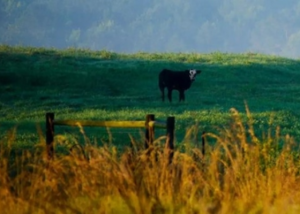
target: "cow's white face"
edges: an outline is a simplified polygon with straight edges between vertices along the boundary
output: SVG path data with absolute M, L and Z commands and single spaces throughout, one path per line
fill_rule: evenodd
M 194 81 L 197 74 L 197 72 L 194 68 L 193 70 L 189 70 L 189 76 L 191 81 Z

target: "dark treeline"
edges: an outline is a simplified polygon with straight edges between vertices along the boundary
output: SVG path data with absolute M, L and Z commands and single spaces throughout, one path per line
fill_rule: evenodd
M 108 0 L 4 0 L 0 0 L 0 43 L 5 44 L 62 48 L 71 47 L 87 48 L 95 50 L 104 49 L 120 52 L 135 52 L 139 51 L 154 52 L 211 52 L 215 51 L 230 52 L 258 52 L 298 58 L 300 54 L 300 2 L 296 0 L 275 1 L 271 0 L 175 0 L 120 0 L 116 1 Z

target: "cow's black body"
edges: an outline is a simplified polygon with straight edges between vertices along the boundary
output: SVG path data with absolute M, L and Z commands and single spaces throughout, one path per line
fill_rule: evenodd
M 168 88 L 168 98 L 171 103 L 172 101 L 172 90 L 178 90 L 179 92 L 179 101 L 184 101 L 185 99 L 184 91 L 190 88 L 193 81 L 195 80 L 196 74 L 198 74 L 202 71 L 198 70 L 199 71 L 193 70 L 177 71 L 167 70 L 169 69 L 164 69 L 160 72 L 159 77 L 159 87 L 161 91 L 162 95 L 162 101 L 164 101 L 164 96 L 165 96 L 164 92 L 164 88 Z M 196 73 L 191 78 L 191 71 L 195 71 Z

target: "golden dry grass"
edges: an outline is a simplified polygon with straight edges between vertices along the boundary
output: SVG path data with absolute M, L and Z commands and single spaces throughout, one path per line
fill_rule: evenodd
M 257 137 L 252 126 L 251 115 L 247 108 L 248 123 L 242 122 L 237 111 L 232 109 L 233 122 L 228 128 L 219 130 L 218 134 L 207 133 L 207 137 L 216 139 L 216 145 L 207 146 L 204 158 L 199 148 L 192 148 L 186 153 L 175 151 L 172 164 L 168 160 L 169 151 L 161 145 L 164 141 L 164 137 L 158 138 L 155 146 L 146 151 L 140 151 L 133 153 L 129 149 L 119 154 L 114 147 L 100 147 L 85 146 L 84 151 L 75 149 L 68 155 L 58 156 L 52 161 L 47 160 L 44 153 L 24 151 L 21 156 L 13 157 L 10 148 L 15 132 L 5 139 L 7 146 L 1 148 L 0 157 L 0 201 L 1 213 L 138 213 L 275 213 L 299 213 L 300 207 L 299 167 L 300 163 L 295 154 L 293 138 L 287 136 L 281 137 L 279 128 L 272 134 L 271 130 L 265 136 Z M 190 130 L 185 139 L 185 144 L 193 134 Z M 281 141 L 284 146 L 279 146 Z M 44 145 L 43 139 L 40 145 Z

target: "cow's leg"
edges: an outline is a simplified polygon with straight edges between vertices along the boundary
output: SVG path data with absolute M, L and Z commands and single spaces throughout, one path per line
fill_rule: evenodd
M 169 102 L 172 102 L 172 89 L 170 88 L 168 88 L 168 96 Z
M 162 96 L 161 94 L 162 98 L 163 103 L 164 101 L 165 96 L 164 89 L 165 88 L 161 88 L 161 92 Z
M 180 90 L 179 93 L 179 101 L 184 101 L 185 99 L 185 97 L 184 90 Z

